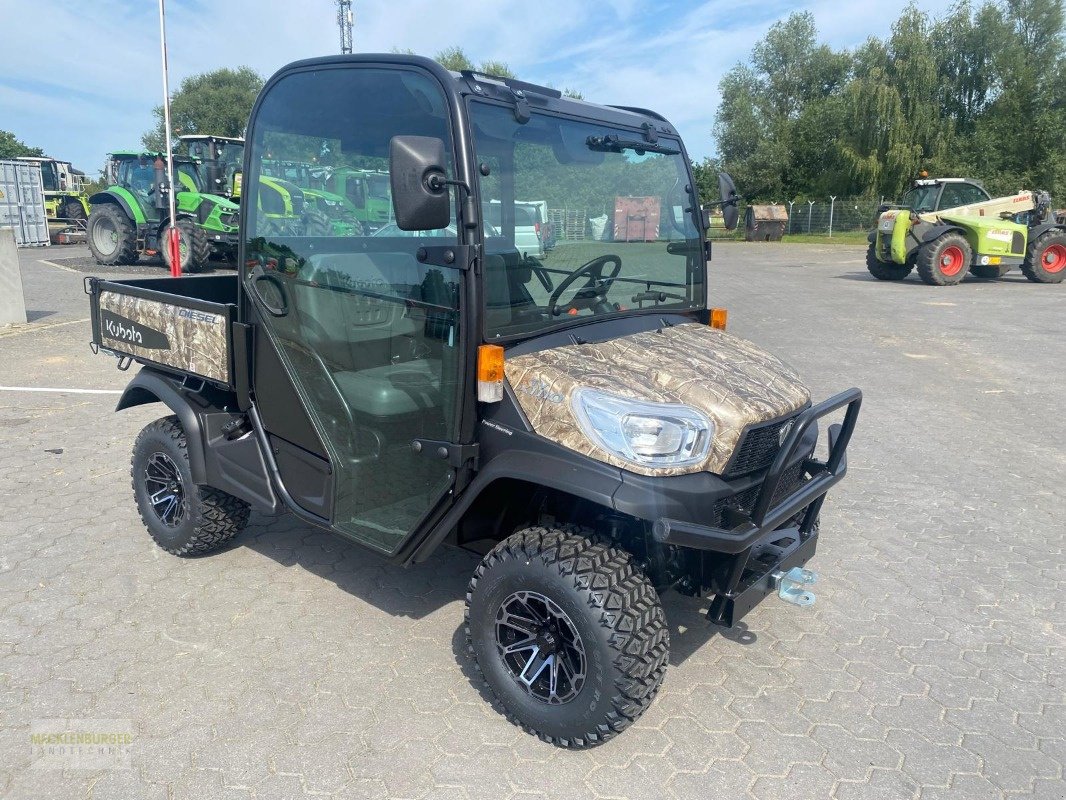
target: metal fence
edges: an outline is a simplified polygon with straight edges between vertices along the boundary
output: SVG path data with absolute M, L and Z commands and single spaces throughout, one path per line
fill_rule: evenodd
M 832 236 L 836 234 L 868 231 L 873 229 L 876 220 L 878 207 L 883 203 L 883 199 L 829 197 L 818 200 L 797 199 L 789 201 L 778 201 L 763 204 L 782 206 L 788 211 L 788 220 L 785 227 L 785 235 L 805 235 Z M 743 239 L 746 204 L 740 203 L 740 225 L 736 231 L 725 231 L 721 216 L 712 216 L 710 237 L 716 239 Z

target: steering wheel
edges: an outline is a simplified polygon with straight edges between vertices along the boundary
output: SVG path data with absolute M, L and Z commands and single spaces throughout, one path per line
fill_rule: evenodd
M 583 287 L 579 289 L 567 305 L 573 310 L 594 309 L 599 306 L 610 306 L 605 299 L 612 283 L 619 275 L 622 266 L 621 259 L 616 255 L 608 254 L 593 259 L 574 270 L 562 281 L 552 294 L 548 302 L 548 311 L 551 316 L 558 316 L 565 313 L 558 305 L 559 300 L 565 291 L 581 277 L 587 275 L 588 279 Z M 614 263 L 609 274 L 605 277 L 603 273 L 605 265 Z
M 524 264 L 528 266 L 546 291 L 551 293 L 554 289 L 554 283 L 550 274 L 539 259 L 526 253 L 524 256 Z

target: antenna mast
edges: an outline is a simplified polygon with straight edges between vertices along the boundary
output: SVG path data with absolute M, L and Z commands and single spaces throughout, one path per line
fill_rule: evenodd
M 342 54 L 349 54 L 353 52 L 353 19 L 352 0 L 335 0 L 337 7 L 337 22 L 340 32 L 341 50 Z

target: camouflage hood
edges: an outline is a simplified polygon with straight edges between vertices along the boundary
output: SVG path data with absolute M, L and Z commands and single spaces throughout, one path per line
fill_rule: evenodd
M 746 426 L 780 418 L 809 404 L 810 394 L 791 368 L 750 342 L 701 324 L 692 323 L 639 333 L 599 343 L 570 345 L 507 359 L 506 375 L 530 424 L 538 434 L 592 458 L 645 475 L 672 475 L 703 471 L 722 473 Z M 682 467 L 644 467 L 625 462 L 601 449 L 582 432 L 570 405 L 573 392 L 586 386 L 622 397 L 648 402 L 683 403 L 704 413 L 715 423 L 715 434 L 708 456 L 703 463 Z

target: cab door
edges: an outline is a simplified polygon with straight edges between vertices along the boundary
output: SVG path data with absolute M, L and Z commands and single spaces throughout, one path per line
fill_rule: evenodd
M 261 97 L 250 122 L 242 212 L 245 216 L 242 259 L 245 310 L 256 329 L 251 394 L 290 502 L 330 522 L 335 529 L 382 552 L 391 553 L 444 501 L 454 482 L 453 465 L 435 454 L 457 440 L 460 344 L 459 303 L 462 275 L 457 266 L 434 266 L 424 249 L 459 244 L 456 223 L 435 231 L 404 232 L 393 223 L 371 229 L 364 214 L 347 197 L 319 189 L 309 191 L 282 216 L 264 214 L 258 201 L 263 160 L 307 164 L 301 174 L 388 170 L 389 142 L 394 135 L 432 136 L 444 140 L 451 154 L 448 103 L 434 76 L 411 67 L 350 64 L 296 68 L 273 81 Z

